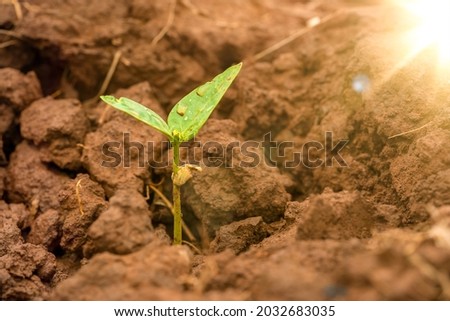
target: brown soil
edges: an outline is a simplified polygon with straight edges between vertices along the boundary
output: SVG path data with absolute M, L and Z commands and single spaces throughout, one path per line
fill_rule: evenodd
M 402 64 L 407 53 L 404 37 L 412 24 L 401 11 L 380 0 L 351 1 L 302 0 L 223 1 L 177 0 L 173 20 L 162 37 L 157 36 L 170 18 L 170 1 L 126 1 L 48 0 L 21 2 L 22 20 L 8 1 L 0 3 L 0 105 L 0 299 L 4 300 L 330 300 L 450 300 L 450 100 L 449 77 L 437 67 L 432 47 Z M 341 154 L 349 166 L 274 167 L 264 162 L 255 167 L 226 166 L 247 159 L 245 153 L 228 153 L 222 166 L 205 166 L 182 189 L 184 218 L 195 239 L 186 238 L 192 246 L 170 246 L 172 217 L 164 201 L 147 187 L 154 183 L 170 200 L 170 167 L 139 166 L 141 152 L 133 147 L 129 156 L 131 167 L 104 167 L 102 147 L 106 142 L 122 141 L 124 133 L 130 133 L 132 142 L 154 142 L 143 154 L 150 165 L 169 159 L 171 152 L 162 134 L 94 100 L 115 56 L 120 58 L 106 92 L 140 101 L 165 117 L 174 103 L 193 88 L 234 63 L 245 61 L 243 70 L 211 119 L 196 137 L 200 142 L 215 141 L 224 150 L 231 142 L 260 141 L 270 131 L 273 140 L 295 142 L 295 149 L 278 156 L 255 149 L 257 157 L 287 160 L 308 141 L 325 142 L 325 132 L 332 132 L 335 140 L 349 139 Z M 322 17 L 325 22 L 257 61 L 251 57 L 301 29 L 314 17 Z M 207 162 L 217 154 L 217 149 L 200 152 L 190 143 L 181 156 Z M 361 94 L 352 89 L 352 81 L 361 74 L 371 81 L 371 87 Z M 404 135 L 389 137 L 418 128 Z

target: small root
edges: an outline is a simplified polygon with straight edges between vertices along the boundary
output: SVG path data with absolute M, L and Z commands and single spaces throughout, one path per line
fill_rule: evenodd
M 20 43 L 16 40 L 8 40 L 10 41 L 6 41 L 2 43 L 0 43 L 0 49 L 2 49 L 12 46 L 19 44 Z
M 31 218 L 34 220 L 34 219 L 38 212 L 39 208 L 40 201 L 38 196 L 37 196 L 33 198 L 30 205 L 29 210 Z
M 87 148 L 84 144 L 78 143 L 77 142 L 76 147 L 80 148 L 84 150 L 84 149 L 88 149 Z
M 211 241 L 205 224 L 202 221 L 200 228 L 198 229 L 200 232 L 201 243 L 203 248 L 205 249 L 209 248 Z
M 430 122 L 418 128 L 404 132 L 388 137 L 389 140 L 395 138 L 407 135 L 418 131 L 423 129 L 427 127 L 433 123 L 433 121 L 430 121 Z
M 16 0 L 10 0 L 12 5 L 14 6 L 15 13 L 17 18 L 19 21 L 23 19 L 23 13 L 20 2 Z
M 110 83 L 119 63 L 122 59 L 122 53 L 119 49 L 114 55 L 110 66 L 101 87 L 98 92 L 97 95 L 89 99 L 84 103 L 88 105 L 96 103 L 99 98 L 99 96 L 103 95 L 106 91 Z M 99 119 L 99 124 L 103 124 L 105 118 L 109 109 L 110 109 L 109 105 L 105 104 L 105 108 L 102 113 Z
M 120 61 L 122 54 L 123 53 L 119 50 L 114 54 L 112 62 L 105 78 L 100 89 L 97 94 L 95 98 L 95 99 L 105 93 L 117 68 L 118 64 Z
M 158 34 L 153 39 L 151 43 L 151 47 L 155 47 L 160 40 L 162 40 L 167 33 L 170 29 L 175 19 L 175 10 L 177 2 L 177 0 L 172 0 L 170 4 L 168 18 L 165 25 L 164 26 Z
M 131 65 L 131 61 L 128 59 L 122 56 L 120 60 L 120 62 L 124 65 L 128 67 Z
M 330 14 L 322 19 L 321 19 L 319 23 L 315 23 L 299 30 L 294 33 L 262 51 L 249 58 L 244 61 L 244 64 L 250 64 L 255 62 L 271 54 L 272 53 L 277 51 L 301 37 L 307 34 L 311 31 L 329 21 L 342 14 L 339 10 L 338 12 Z
M 88 105 L 96 103 L 99 97 L 105 93 L 110 83 L 119 63 L 122 57 L 122 53 L 119 49 L 114 55 L 110 66 L 101 87 L 98 92 L 97 95 L 84 102 Z M 105 104 L 105 108 L 102 113 L 99 119 L 99 124 L 103 124 L 105 118 L 109 109 L 110 109 L 109 105 Z
M 105 105 L 106 105 L 101 114 L 98 121 L 99 125 L 102 125 L 104 122 L 108 114 L 108 113 L 111 109 L 111 107 L 105 103 Z
M 193 244 L 187 241 L 183 240 L 182 243 L 183 244 L 185 244 L 192 248 L 196 253 L 197 251 L 197 254 L 201 255 L 203 254 L 202 251 Z
M 82 203 L 80 191 L 82 187 L 81 184 L 81 182 L 84 180 L 82 179 L 81 179 L 77 181 L 75 191 L 76 189 L 76 193 L 79 209 L 80 215 L 83 216 L 84 216 L 84 213 Z
M 63 93 L 61 89 L 59 89 L 57 90 L 51 94 L 49 95 L 53 98 L 56 98 L 62 95 Z
M 24 40 L 23 36 L 20 34 L 16 32 L 9 30 L 0 29 L 0 35 L 3 35 L 15 38 L 19 40 Z

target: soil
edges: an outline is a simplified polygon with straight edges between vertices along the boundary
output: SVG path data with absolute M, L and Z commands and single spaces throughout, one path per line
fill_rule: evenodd
M 38 0 L 21 3 L 21 17 L 7 1 L 0 3 L 0 296 L 1 300 L 450 300 L 450 95 L 448 70 L 440 67 L 434 47 L 410 57 L 406 39 L 413 23 L 403 10 L 382 0 L 281 0 L 241 1 L 178 0 L 174 8 L 169 1 L 134 1 Z M 215 141 L 214 148 L 201 151 L 193 141 L 183 148 L 182 159 L 198 162 L 202 168 L 182 189 L 184 220 L 191 234 L 185 232 L 186 246 L 171 246 L 172 217 L 165 201 L 151 187 L 171 198 L 171 150 L 163 135 L 95 99 L 115 57 L 117 62 L 106 92 L 140 101 L 164 117 L 182 96 L 234 63 L 245 61 L 240 75 L 195 141 L 203 143 Z M 349 141 L 340 152 L 345 165 L 328 149 L 315 148 L 310 155 L 325 160 L 321 167 L 313 163 L 286 166 L 309 141 L 328 145 L 327 131 L 333 134 L 333 147 L 341 140 Z M 235 142 L 262 141 L 268 132 L 273 142 L 293 142 L 294 148 L 254 149 L 252 155 L 262 161 L 254 166 L 235 166 L 248 160 L 249 153 L 229 148 Z M 108 166 L 113 159 L 105 157 L 104 147 L 114 150 L 114 143 L 126 140 L 124 134 L 130 134 L 127 148 L 115 150 L 129 166 Z M 270 53 L 256 55 L 291 35 L 297 36 Z M 319 17 L 322 23 L 313 28 L 307 26 Z

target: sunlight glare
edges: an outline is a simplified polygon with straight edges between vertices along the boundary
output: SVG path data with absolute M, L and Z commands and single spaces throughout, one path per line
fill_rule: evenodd
M 440 63 L 450 64 L 450 0 L 412 0 L 405 4 L 406 8 L 413 14 L 418 17 L 419 21 L 418 26 L 414 33 L 413 37 L 418 50 L 424 49 L 431 46 L 435 46 L 439 49 Z

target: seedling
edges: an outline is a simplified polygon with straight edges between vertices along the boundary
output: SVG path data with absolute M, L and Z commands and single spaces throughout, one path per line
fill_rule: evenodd
M 211 81 L 199 86 L 179 101 L 172 109 L 166 122 L 157 114 L 153 111 L 142 105 L 130 99 L 123 97 L 118 99 L 112 96 L 99 96 L 102 100 L 113 107 L 126 113 L 154 128 L 167 136 L 173 148 L 173 171 L 172 175 L 173 189 L 174 225 L 174 239 L 173 243 L 177 245 L 182 243 L 182 220 L 180 187 L 188 181 L 192 176 L 191 170 L 193 166 L 188 164 L 180 166 L 179 148 L 181 143 L 189 141 L 197 134 L 209 117 L 241 69 L 242 62 L 229 68 L 222 73 L 218 75 Z

